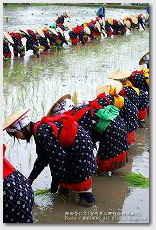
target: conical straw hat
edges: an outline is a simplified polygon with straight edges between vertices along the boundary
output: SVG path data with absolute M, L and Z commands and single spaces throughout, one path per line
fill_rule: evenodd
M 68 10 L 66 10 L 63 12 L 63 16 L 70 18 L 71 16 Z
M 103 17 L 102 21 L 104 22 L 102 24 L 105 28 L 105 19 Z
M 14 42 L 11 36 L 11 35 L 6 32 L 3 32 L 3 34 L 8 41 L 12 44 L 14 44 Z
M 9 116 L 7 117 L 3 123 L 3 130 L 7 129 L 9 127 L 19 120 L 22 116 L 26 114 L 30 109 L 21 109 L 23 110 L 19 110 L 14 113 L 13 113 Z
M 116 88 L 116 92 L 117 94 L 121 91 L 122 87 L 122 83 L 120 81 L 114 80 L 110 80 L 109 82 L 112 88 Z
M 120 18 L 119 22 L 124 25 L 124 21 L 121 19 Z
M 70 12 L 67 10 L 66 11 L 67 17 L 70 18 L 71 16 Z
M 43 31 L 46 31 L 44 32 L 49 31 L 49 27 L 47 26 L 46 25 L 43 29 Z
M 101 31 L 101 27 L 99 23 L 100 22 L 96 22 L 96 26 L 98 29 L 100 33 Z
M 49 28 L 50 31 L 56 35 L 58 35 L 58 34 L 55 29 L 51 28 Z
M 77 103 L 78 105 L 77 94 L 75 91 L 72 96 L 72 99 L 71 99 L 76 107 Z
M 86 34 L 91 34 L 91 33 L 90 29 L 86 26 L 84 26 L 84 30 Z
M 133 23 L 136 24 L 138 23 L 138 18 L 134 17 L 131 17 Z
M 27 29 L 19 28 L 19 31 L 23 32 L 28 35 L 30 34 L 25 30 Z
M 108 22 L 112 25 L 113 25 L 113 18 L 108 18 Z
M 129 28 L 131 27 L 131 22 L 129 21 L 125 21 L 124 23 L 128 29 Z
M 38 27 L 36 29 L 36 30 L 41 37 L 45 37 L 45 35 L 43 31 L 41 31 L 43 30 Z
M 110 84 L 102 84 L 98 86 L 97 85 L 96 92 L 97 97 L 99 94 L 104 93 L 107 95 L 109 94 L 110 86 Z
M 57 32 L 60 32 L 63 37 L 64 35 L 64 34 L 63 30 L 59 27 L 57 28 Z
M 69 94 L 67 94 L 63 96 L 58 99 L 57 100 L 51 107 L 47 114 L 47 116 L 53 116 L 53 110 L 54 108 L 57 104 L 58 103 L 65 99 L 71 99 L 71 95 Z
M 111 87 L 114 88 L 116 88 L 116 93 L 119 93 L 121 91 L 122 87 L 122 83 L 118 81 L 114 80 L 110 80 L 101 85 L 96 88 L 96 95 L 98 95 L 102 93 L 106 93 L 104 94 L 108 95 Z
M 139 64 L 140 65 L 146 64 L 145 63 L 146 55 L 149 55 L 149 52 L 145 53 L 147 54 L 144 54 L 142 58 L 140 59 Z
M 72 27 L 71 23 L 67 22 L 63 23 L 68 27 L 68 29 L 72 31 L 73 28 Z
M 108 74 L 108 78 L 116 80 L 118 80 L 130 77 L 131 73 L 130 71 L 122 70 L 117 70 L 113 71 Z

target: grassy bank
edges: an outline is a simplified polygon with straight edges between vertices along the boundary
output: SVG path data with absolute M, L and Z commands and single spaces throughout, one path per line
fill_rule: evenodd
M 138 5 L 140 6 L 136 5 L 126 6 L 122 6 L 119 4 L 110 4 L 105 7 L 107 8 L 114 8 L 129 9 L 146 9 L 146 5 Z M 73 4 L 69 3 L 66 3 L 62 5 L 68 6 L 72 6 L 73 5 L 77 6 L 90 7 L 101 7 L 102 4 L 100 3 L 77 3 Z M 56 5 L 61 5 L 61 4 L 53 4 Z
M 23 6 L 21 5 L 30 6 L 46 6 L 50 5 L 67 6 L 74 6 L 91 7 L 99 7 L 103 4 L 101 3 L 32 3 L 28 4 L 24 3 L 8 3 L 4 5 L 4 7 L 11 6 L 9 7 L 14 6 L 12 7 L 19 6 Z M 106 7 L 107 8 L 112 8 L 129 9 L 141 9 L 145 10 L 147 4 L 145 5 L 134 5 L 136 4 L 129 6 L 121 6 L 120 3 L 113 4 L 109 3 Z

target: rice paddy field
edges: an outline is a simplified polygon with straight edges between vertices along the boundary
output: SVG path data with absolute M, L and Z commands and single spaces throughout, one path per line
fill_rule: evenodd
M 33 122 L 41 119 L 48 111 L 50 106 L 58 97 L 68 93 L 73 94 L 75 90 L 77 92 L 79 101 L 87 101 L 95 98 L 96 86 L 107 81 L 107 73 L 116 69 L 123 69 L 131 71 L 137 70 L 141 68 L 138 64 L 139 60 L 149 49 L 149 29 L 132 32 L 128 32 L 123 36 L 108 38 L 103 36 L 100 40 L 89 42 L 84 46 L 73 47 L 65 45 L 63 50 L 55 51 L 51 50 L 46 52 L 40 50 L 40 58 L 35 57 L 31 51 L 27 51 L 24 57 L 14 57 L 9 61 L 4 61 L 3 70 L 3 90 L 4 118 L 18 109 L 30 108 L 30 117 Z M 130 147 L 129 156 L 129 161 L 125 167 L 117 170 L 112 176 L 94 176 L 93 194 L 95 194 L 96 204 L 92 207 L 88 209 L 80 207 L 74 202 L 76 194 L 72 194 L 68 198 L 57 195 L 53 196 L 48 193 L 35 196 L 35 203 L 33 209 L 35 223 L 149 223 L 149 187 L 136 187 L 128 183 L 122 176 L 126 173 L 140 173 L 149 179 L 149 128 L 137 130 L 136 142 Z M 51 25 L 54 20 L 67 8 L 71 13 L 71 20 L 73 23 L 86 21 L 95 16 L 96 7 L 64 6 L 27 6 L 5 6 L 3 12 L 3 24 L 4 31 L 16 31 L 21 27 L 26 29 L 29 28 L 33 29 L 37 26 L 42 28 L 46 24 Z M 18 170 L 28 177 L 36 158 L 34 139 L 29 145 L 24 141 L 15 141 L 4 132 L 4 142 L 7 146 L 6 156 Z M 51 180 L 49 168 L 47 167 L 34 182 L 33 187 L 34 191 L 38 189 L 46 189 L 50 187 Z M 106 16 L 118 19 L 123 18 L 127 15 L 132 15 L 141 13 L 145 14 L 145 10 L 121 9 L 114 9 L 108 8 L 106 14 Z M 149 127 L 149 120 L 147 116 L 146 122 Z

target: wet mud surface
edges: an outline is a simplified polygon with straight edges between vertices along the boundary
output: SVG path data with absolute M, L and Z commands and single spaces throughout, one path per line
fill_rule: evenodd
M 93 178 L 93 192 L 95 196 L 96 203 L 93 207 L 89 208 L 85 208 L 81 207 L 76 204 L 76 194 L 71 194 L 66 197 L 64 195 L 63 198 L 59 195 L 51 196 L 53 195 L 40 195 L 35 198 L 34 212 L 34 216 L 36 223 L 105 223 L 149 223 L 149 189 L 135 188 L 128 185 L 126 181 L 122 177 L 122 175 L 128 172 L 141 172 L 144 176 L 149 177 L 149 128 L 146 129 L 139 129 L 136 134 L 136 142 L 130 147 L 128 163 L 123 168 L 116 170 L 112 176 L 106 175 L 102 176 L 96 175 Z M 147 125 L 149 121 L 147 117 L 146 123 Z

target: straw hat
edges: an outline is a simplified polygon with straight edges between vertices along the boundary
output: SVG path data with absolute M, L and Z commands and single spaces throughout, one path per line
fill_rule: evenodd
M 3 32 L 3 34 L 8 41 L 12 44 L 14 44 L 14 42 L 11 36 L 11 35 L 6 32 Z
M 68 10 L 64 11 L 66 12 L 63 12 L 63 16 L 66 17 L 70 18 L 71 16 Z
M 139 64 L 140 65 L 146 64 L 145 63 L 145 61 L 148 54 L 149 56 L 149 52 L 148 52 L 140 59 Z
M 23 32 L 28 35 L 30 34 L 25 30 L 27 29 L 19 28 L 19 31 Z
M 54 28 L 49 28 L 50 31 L 56 35 L 58 35 L 58 34 Z
M 134 17 L 131 17 L 132 21 L 134 24 L 138 24 L 138 18 Z
M 128 29 L 129 28 L 131 27 L 131 22 L 129 21 L 125 21 L 124 23 Z
M 18 30 L 15 32 L 21 35 L 24 35 L 24 32 L 23 32 L 19 30 Z
M 68 17 L 69 19 L 71 16 L 70 12 L 67 10 L 66 9 L 66 13 Z
M 60 32 L 63 37 L 64 35 L 64 34 L 63 30 L 59 27 L 57 29 L 56 27 L 56 32 Z
M 106 93 L 104 94 L 108 95 L 111 87 L 114 88 L 116 88 L 116 93 L 119 93 L 121 91 L 122 87 L 122 83 L 118 81 L 113 80 L 109 80 L 111 81 L 108 81 L 101 85 L 96 88 L 96 95 L 98 95 L 102 93 Z
M 19 110 L 14 113 L 13 113 L 9 116 L 7 117 L 3 123 L 3 130 L 7 129 L 9 127 L 19 120 L 19 119 L 27 113 L 30 109 L 21 109 L 23 110 Z
M 131 74 L 131 72 L 130 71 L 122 70 L 117 70 L 113 71 L 108 74 L 108 78 L 116 80 L 125 79 L 123 78 L 128 78 Z
M 113 24 L 113 18 L 108 18 L 108 24 L 109 22 L 112 26 Z
M 110 82 L 109 82 L 112 88 L 116 88 L 116 92 L 117 94 L 121 91 L 122 87 L 122 83 L 120 81 L 114 80 L 110 80 Z
M 84 26 L 84 30 L 86 34 L 90 35 L 91 33 L 90 29 L 86 26 Z
M 46 31 L 44 32 L 49 31 L 49 27 L 47 26 L 46 25 L 43 29 L 43 31 Z
M 64 100 L 65 99 L 71 99 L 71 95 L 69 94 L 67 94 L 63 96 L 58 99 L 51 107 L 47 114 L 47 116 L 52 116 L 53 114 L 53 110 L 54 108 L 57 104 L 58 103 Z
M 76 107 L 78 103 L 77 94 L 75 91 L 72 96 L 72 99 L 71 99 L 73 102 Z
M 124 23 L 123 19 L 120 19 L 119 22 L 124 25 Z
M 99 32 L 101 32 L 101 27 L 99 22 L 96 22 L 96 26 Z
M 88 23 L 86 19 L 83 23 L 83 26 L 88 26 Z
M 68 29 L 72 31 L 72 29 L 73 29 L 71 24 L 70 23 L 66 21 L 64 24 L 68 27 Z
M 41 31 L 43 30 L 38 27 L 36 29 L 36 30 L 41 37 L 45 37 L 45 35 L 43 31 Z
M 109 94 L 110 86 L 110 84 L 103 84 L 98 86 L 97 86 L 96 90 L 96 94 L 97 96 L 102 93 L 105 93 L 107 96 Z
M 102 24 L 105 28 L 105 20 L 106 19 L 102 18 Z

